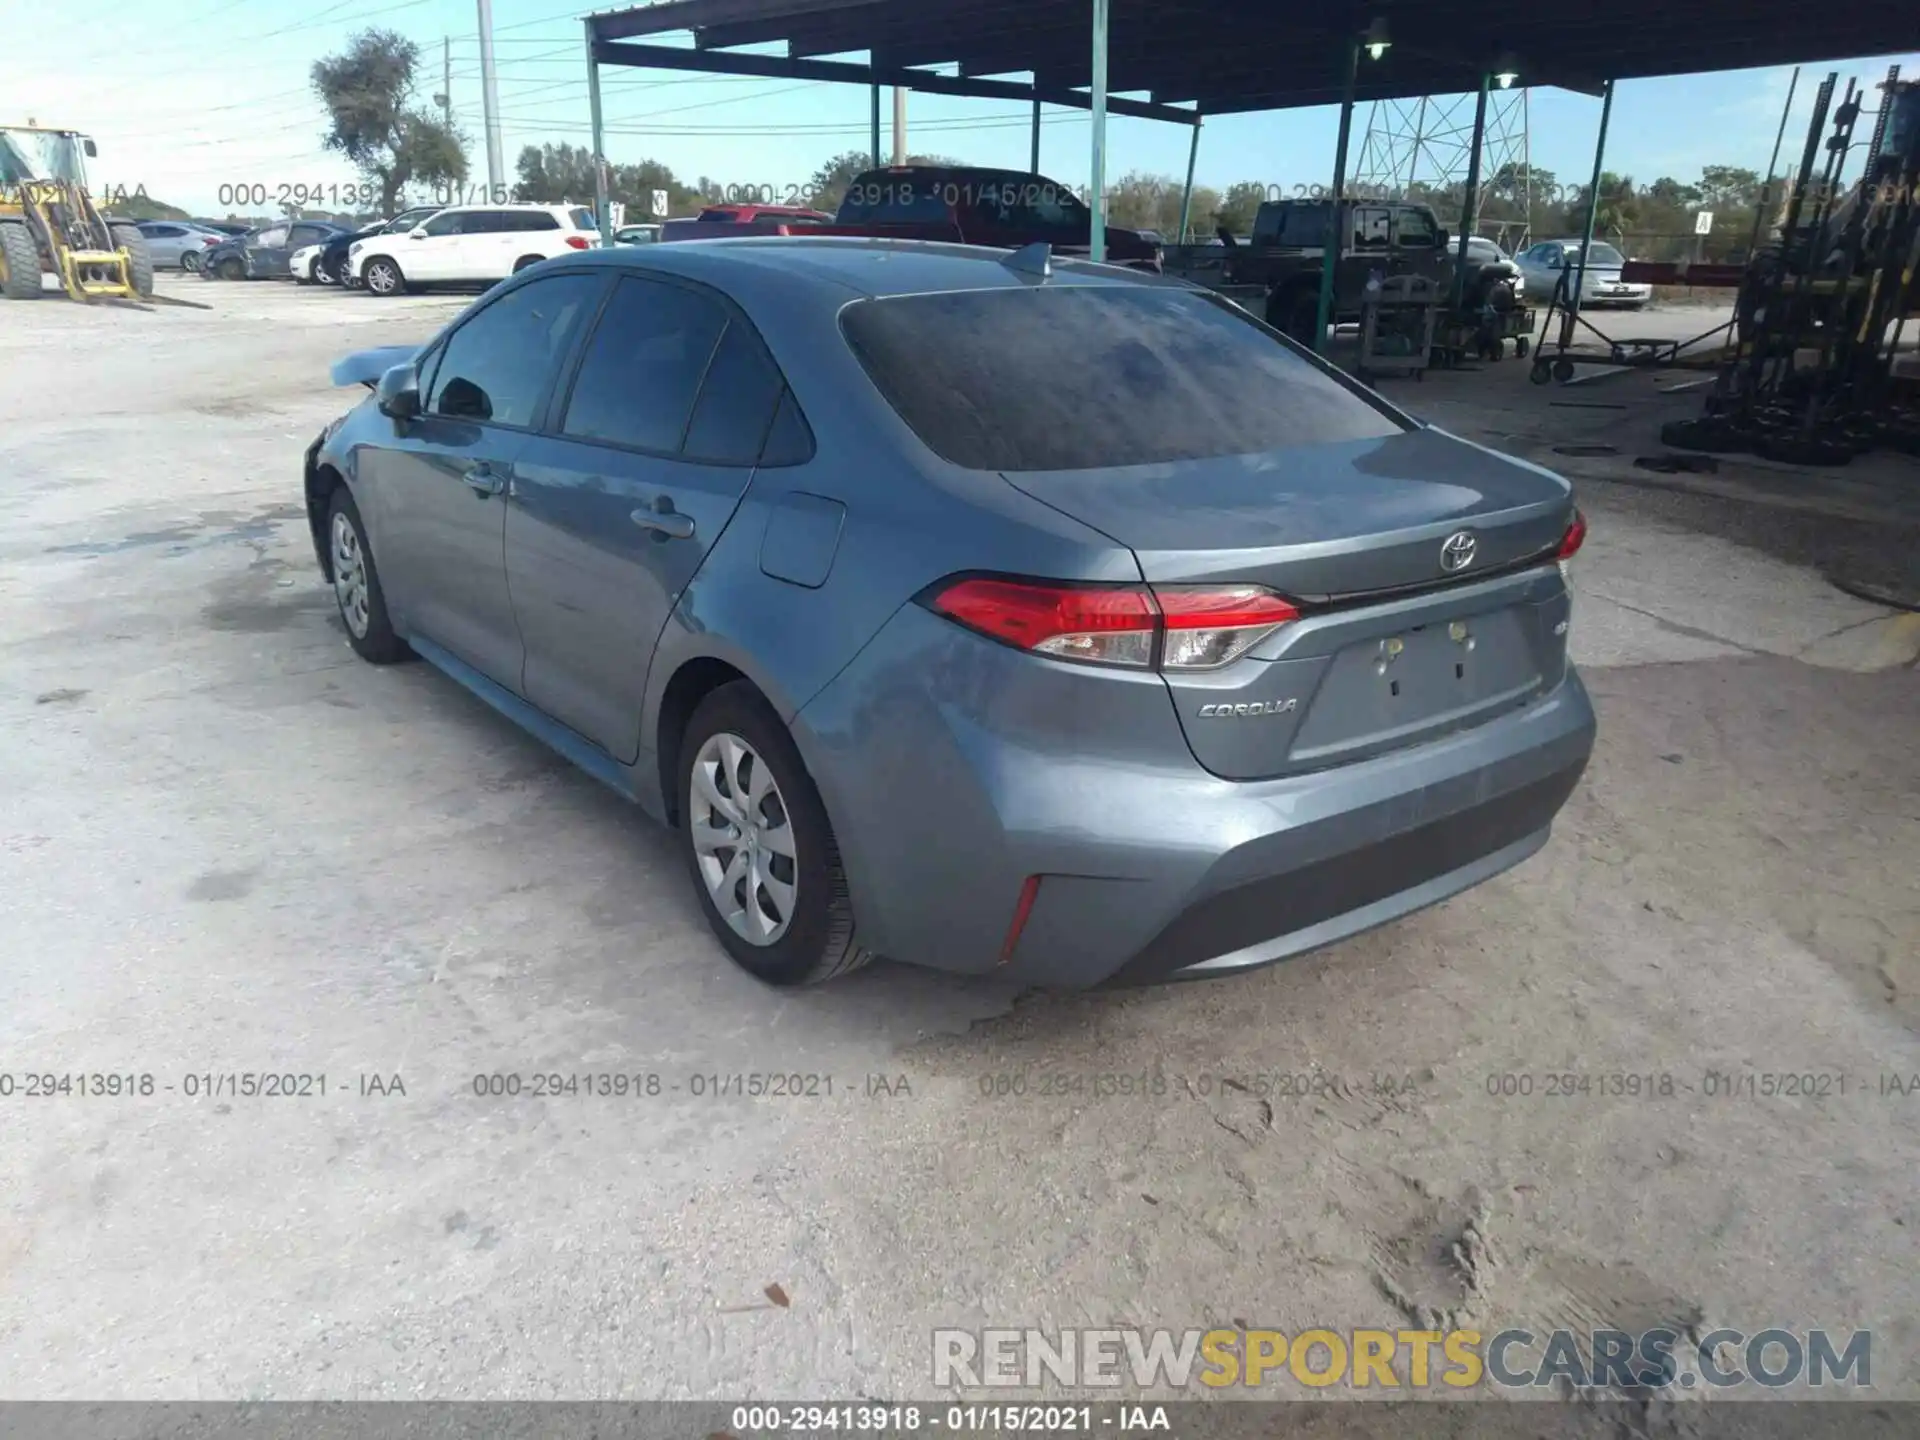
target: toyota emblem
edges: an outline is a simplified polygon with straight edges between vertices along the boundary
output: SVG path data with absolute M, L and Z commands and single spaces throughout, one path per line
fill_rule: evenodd
M 1462 531 L 1452 535 L 1443 542 L 1440 559 L 1443 571 L 1450 573 L 1462 571 L 1472 564 L 1476 551 L 1476 541 L 1472 532 Z

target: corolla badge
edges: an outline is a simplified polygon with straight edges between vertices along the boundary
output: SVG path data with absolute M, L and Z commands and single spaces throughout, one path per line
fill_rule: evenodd
M 1285 714 L 1294 711 L 1298 705 L 1296 697 L 1282 700 L 1234 703 L 1211 703 L 1201 706 L 1197 712 L 1198 718 L 1239 718 Z
M 1440 561 L 1443 571 L 1450 573 L 1462 571 L 1472 564 L 1476 553 L 1477 541 L 1470 531 L 1460 531 L 1448 537 L 1441 546 Z

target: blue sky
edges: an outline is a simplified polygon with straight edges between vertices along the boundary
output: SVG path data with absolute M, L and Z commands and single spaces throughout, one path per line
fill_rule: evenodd
M 222 185 L 350 184 L 353 171 L 318 147 L 324 118 L 306 83 L 311 62 L 370 25 L 391 27 L 419 42 L 423 53 L 422 100 L 442 87 L 443 55 L 450 54 L 454 116 L 468 130 L 475 182 L 485 180 L 475 5 L 469 0 L 146 0 L 92 33 L 69 25 L 10 25 L 0 71 L 8 123 L 26 118 L 88 131 L 99 143 L 94 182 L 135 189 L 200 213 L 224 213 Z M 862 88 L 646 72 L 608 72 L 605 103 L 613 160 L 660 159 L 688 180 L 702 174 L 726 184 L 784 187 L 802 182 L 829 155 L 868 144 L 868 95 Z M 1766 167 L 1791 72 L 1781 69 L 1623 82 L 1616 96 L 1607 167 L 1645 181 L 1666 173 L 1688 181 L 1710 162 Z M 587 143 L 589 133 L 579 10 L 550 0 L 494 0 L 506 177 L 521 146 L 546 142 Z M 1329 180 L 1337 114 L 1329 109 L 1217 118 L 1205 127 L 1196 179 L 1220 187 L 1242 178 L 1287 187 Z M 1028 110 L 1018 103 L 916 95 L 908 101 L 911 148 L 1024 169 L 1028 152 Z M 1589 97 L 1539 89 L 1529 94 L 1532 159 L 1569 183 L 1584 183 L 1591 166 L 1600 102 Z M 1133 169 L 1180 175 L 1187 161 L 1185 128 L 1115 117 L 1109 124 L 1109 178 Z M 1049 111 L 1042 142 L 1042 170 L 1077 186 L 1087 178 L 1089 128 L 1082 112 Z M 1813 89 L 1828 68 L 1877 84 L 1891 58 L 1920 73 L 1920 54 L 1809 67 L 1803 74 L 1785 151 L 1796 155 Z M 1355 156 L 1368 118 L 1365 106 L 1356 113 Z

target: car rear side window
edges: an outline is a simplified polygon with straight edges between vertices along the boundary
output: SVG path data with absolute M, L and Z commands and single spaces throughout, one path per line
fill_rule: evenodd
M 686 457 L 715 463 L 752 464 L 758 460 L 785 381 L 761 342 L 744 321 L 734 317 L 729 322 L 708 366 L 682 448 Z
M 855 302 L 841 314 L 846 338 L 881 394 L 930 449 L 952 463 L 973 469 L 1019 471 L 1107 468 L 1264 452 L 1292 446 L 1385 437 L 1405 426 L 1228 303 L 1187 289 L 1104 285 L 950 292 Z
M 568 402 L 562 428 L 567 436 L 669 454 L 680 452 L 694 403 L 729 317 L 718 301 L 685 287 L 642 277 L 622 277 L 588 344 Z
M 520 286 L 485 304 L 458 326 L 442 349 L 426 407 L 430 414 L 518 427 L 532 426 L 549 386 L 600 291 L 600 276 L 577 273 L 547 277 Z
M 815 449 L 812 434 L 791 392 L 787 391 L 782 395 L 759 459 L 761 467 L 788 466 L 802 464 L 811 459 Z

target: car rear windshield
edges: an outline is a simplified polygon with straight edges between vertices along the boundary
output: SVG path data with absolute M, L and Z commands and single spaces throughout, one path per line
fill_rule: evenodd
M 1330 375 L 1228 302 L 1192 290 L 1106 285 L 952 292 L 859 301 L 842 311 L 843 331 L 870 378 L 898 414 L 936 455 L 965 468 L 1008 471 L 1084 470 L 1258 453 L 1292 446 L 1385 437 L 1405 428 L 1392 415 Z
M 592 210 L 582 207 L 577 207 L 568 212 L 573 226 L 576 230 L 593 230 L 598 228 L 595 215 Z
M 1597 266 L 1619 266 L 1624 264 L 1624 257 L 1619 251 L 1610 245 L 1597 242 L 1592 245 L 1588 258 L 1587 264 Z M 1580 246 L 1568 246 L 1568 260 L 1569 264 L 1578 263 Z

